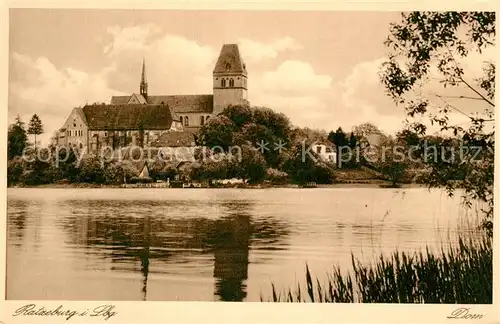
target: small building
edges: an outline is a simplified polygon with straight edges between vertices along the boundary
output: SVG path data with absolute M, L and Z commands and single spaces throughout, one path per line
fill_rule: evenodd
M 313 152 L 318 155 L 321 160 L 334 164 L 336 164 L 336 158 L 337 158 L 335 146 L 333 144 L 329 143 L 328 144 L 322 143 L 315 143 L 311 146 Z

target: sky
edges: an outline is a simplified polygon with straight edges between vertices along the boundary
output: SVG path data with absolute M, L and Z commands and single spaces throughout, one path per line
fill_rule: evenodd
M 286 114 L 294 125 L 329 131 L 341 127 L 348 132 L 357 124 L 369 122 L 390 134 L 404 127 L 404 108 L 395 105 L 386 94 L 377 74 L 381 65 L 387 58 L 388 50 L 383 43 L 389 33 L 389 23 L 399 21 L 400 12 L 333 12 L 269 11 L 220 11 L 69 9 L 11 9 L 9 37 L 9 123 L 18 115 L 27 123 L 34 113 L 38 114 L 44 124 L 45 133 L 40 139 L 46 143 L 53 132 L 61 127 L 73 107 L 95 102 L 109 102 L 112 95 L 124 95 L 139 91 L 142 58 L 146 60 L 149 94 L 212 94 L 212 71 L 223 43 L 237 43 L 248 71 L 248 98 L 252 106 L 265 106 Z M 480 60 L 475 60 L 474 71 L 481 68 Z

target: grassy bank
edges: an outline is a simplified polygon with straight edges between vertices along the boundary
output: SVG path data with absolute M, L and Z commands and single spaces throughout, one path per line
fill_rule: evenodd
M 465 241 L 460 238 L 458 246 L 435 254 L 429 251 L 411 254 L 396 251 L 388 257 L 381 256 L 377 263 L 370 265 L 363 265 L 352 256 L 353 270 L 344 275 L 339 267 L 334 267 L 333 273 L 329 274 L 327 284 L 321 284 L 319 279 L 313 279 L 312 275 L 306 266 L 305 289 L 300 289 L 301 285 L 279 292 L 276 287 L 272 284 L 272 296 L 266 299 L 261 296 L 262 301 L 287 302 L 334 302 L 351 303 L 355 302 L 370 303 L 448 303 L 471 304 L 492 304 L 492 245 L 491 239 L 485 238 L 479 242 Z

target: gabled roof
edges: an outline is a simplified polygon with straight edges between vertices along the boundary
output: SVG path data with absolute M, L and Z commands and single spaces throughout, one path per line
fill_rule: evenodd
M 155 96 L 149 95 L 147 98 L 147 104 L 157 105 L 164 104 L 169 106 L 175 114 L 184 113 L 213 113 L 213 94 L 202 94 L 200 95 L 163 95 Z M 111 99 L 111 105 L 120 105 L 127 104 L 133 95 L 131 96 L 113 96 Z M 141 94 L 134 94 L 141 98 L 144 98 Z
M 213 72 L 214 74 L 219 73 L 242 73 L 247 74 L 246 67 L 240 55 L 239 49 L 237 44 L 224 44 L 221 49 L 218 59 Z
M 74 110 L 78 116 L 82 119 L 83 122 L 87 125 L 86 117 L 84 113 L 82 108 L 78 107 L 77 107 L 75 108 L 74 109 Z
M 161 135 L 156 141 L 152 143 L 152 146 L 157 147 L 193 147 L 196 143 L 195 139 L 196 139 L 194 134 L 190 132 L 175 131 L 173 132 L 168 132 Z
M 113 105 L 119 105 L 128 103 L 131 97 L 131 95 L 126 95 L 128 96 L 112 96 L 110 104 Z
M 143 95 L 141 94 L 133 93 L 130 97 L 127 103 L 131 104 L 136 103 L 143 104 L 147 104 L 147 102 Z M 135 98 L 135 103 L 134 101 Z
M 208 94 L 204 95 L 179 95 L 157 96 L 148 96 L 148 104 L 161 104 L 162 102 L 170 107 L 176 114 L 183 113 L 213 113 L 213 95 Z
M 139 130 L 141 127 L 146 130 L 165 130 L 171 128 L 172 120 L 170 109 L 167 105 L 154 105 L 132 104 L 125 104 L 121 105 L 88 105 L 82 108 L 85 115 L 88 126 L 91 130 Z

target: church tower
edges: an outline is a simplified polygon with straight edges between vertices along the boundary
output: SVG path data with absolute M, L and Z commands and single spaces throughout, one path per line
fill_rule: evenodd
M 239 49 L 237 44 L 224 44 L 221 49 L 220 54 L 213 72 L 213 103 L 214 107 L 213 112 L 215 115 L 219 113 L 225 108 L 230 105 L 239 105 L 247 103 L 247 74 L 246 67 L 240 55 Z
M 140 93 L 146 100 L 147 102 L 148 89 L 148 85 L 146 77 L 145 61 L 143 57 L 142 73 L 141 76 L 140 89 Z

